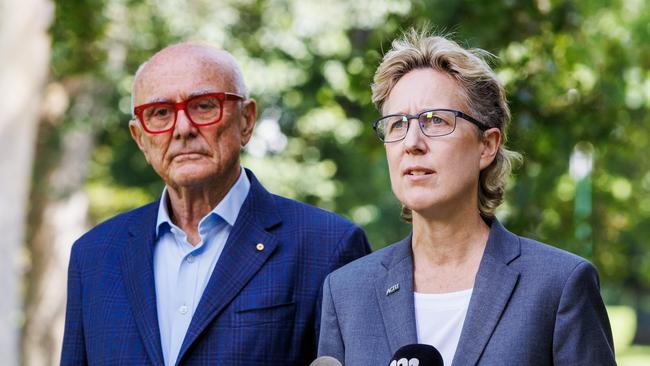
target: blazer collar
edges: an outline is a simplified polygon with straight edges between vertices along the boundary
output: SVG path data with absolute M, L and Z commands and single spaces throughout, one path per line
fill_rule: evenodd
M 518 237 L 510 232 L 495 218 L 494 218 L 487 222 L 490 227 L 490 231 L 484 255 L 487 255 L 496 261 L 507 265 L 509 264 L 520 255 L 521 249 L 519 239 Z
M 120 257 L 121 266 L 128 300 L 131 306 L 136 324 L 148 356 L 152 364 L 160 365 L 164 363 L 163 359 L 157 313 L 153 265 L 153 252 L 155 244 L 156 221 L 159 202 L 158 200 L 131 213 L 128 223 L 128 231 L 129 235 L 128 242 L 124 247 Z
M 394 267 L 400 265 L 403 261 L 408 259 L 410 262 L 410 266 L 411 270 L 413 269 L 411 244 L 412 242 L 412 233 L 403 239 L 391 245 L 388 249 L 384 251 L 382 258 L 380 260 L 382 264 L 386 269 L 390 271 Z
M 251 182 L 250 191 L 243 205 L 203 294 L 187 331 L 177 359 L 177 364 L 181 364 L 184 356 L 195 341 L 206 328 L 238 294 L 260 269 L 278 246 L 278 239 L 268 230 L 282 222 L 275 204 L 273 196 L 263 188 L 251 171 L 245 170 Z M 263 247 L 257 245 L 261 243 Z
M 507 265 L 520 255 L 520 249 L 519 238 L 510 232 L 495 218 L 485 222 L 490 226 L 490 230 L 484 254 L 484 257 L 488 256 L 497 261 Z M 382 265 L 389 270 L 409 256 L 412 262 L 412 251 L 411 247 L 412 239 L 411 233 L 407 237 L 391 245 L 391 250 L 386 250 L 381 260 Z
M 400 347 L 409 344 L 417 343 L 413 289 L 413 261 L 411 247 L 411 234 L 408 237 L 386 249 L 380 263 L 386 268 L 386 274 L 375 279 L 375 292 L 381 313 L 390 349 L 390 353 L 394 354 Z
M 519 238 L 505 229 L 497 219 L 492 219 L 488 241 L 475 280 L 474 288 L 456 352 L 452 365 L 476 365 L 511 297 L 519 278 L 519 272 L 508 265 L 519 256 L 521 251 Z

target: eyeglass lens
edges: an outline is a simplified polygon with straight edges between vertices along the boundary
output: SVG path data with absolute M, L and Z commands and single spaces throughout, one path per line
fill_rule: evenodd
M 422 132 L 427 136 L 432 137 L 445 135 L 453 132 L 455 125 L 455 114 L 450 111 L 424 111 L 418 115 L 418 124 Z M 409 127 L 409 118 L 405 115 L 392 115 L 380 119 L 377 124 L 377 131 L 380 138 L 387 142 L 395 141 L 403 139 L 406 135 Z
M 201 125 L 214 123 L 221 118 L 222 102 L 215 96 L 199 96 L 188 100 L 184 108 L 187 115 L 194 124 Z M 153 131 L 161 131 L 171 128 L 176 117 L 177 111 L 175 105 L 171 103 L 161 103 L 150 106 L 143 111 L 142 115 L 147 128 Z

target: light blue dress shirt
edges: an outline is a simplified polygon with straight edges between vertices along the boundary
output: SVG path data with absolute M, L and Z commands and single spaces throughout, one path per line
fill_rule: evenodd
M 193 315 L 223 249 L 243 203 L 250 189 L 250 183 L 242 167 L 239 178 L 231 189 L 218 205 L 201 220 L 198 227 L 201 240 L 195 247 L 188 242 L 186 233 L 172 222 L 168 210 L 169 197 L 166 187 L 163 191 L 159 206 L 156 229 L 157 240 L 154 251 L 154 270 L 158 317 L 163 355 L 167 366 L 174 365 Z

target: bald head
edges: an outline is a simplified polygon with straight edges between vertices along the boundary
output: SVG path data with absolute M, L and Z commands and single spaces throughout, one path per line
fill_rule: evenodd
M 151 79 L 151 74 L 169 65 L 174 65 L 179 76 L 199 70 L 208 70 L 219 75 L 222 85 L 229 89 L 224 91 L 233 92 L 248 97 L 248 93 L 241 70 L 232 55 L 226 51 L 206 44 L 188 42 L 169 46 L 159 51 L 148 60 L 141 64 L 135 74 L 132 87 L 131 104 L 131 111 L 133 111 L 134 105 L 143 103 L 137 99 L 140 92 L 145 85 L 156 81 Z

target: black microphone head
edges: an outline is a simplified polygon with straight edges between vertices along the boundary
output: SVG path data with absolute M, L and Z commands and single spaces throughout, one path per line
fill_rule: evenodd
M 402 347 L 396 351 L 391 360 L 388 366 L 443 366 L 443 358 L 437 349 L 431 345 L 423 344 L 411 344 Z
M 314 360 L 309 366 L 342 366 L 341 362 L 334 358 L 329 356 L 321 356 Z

